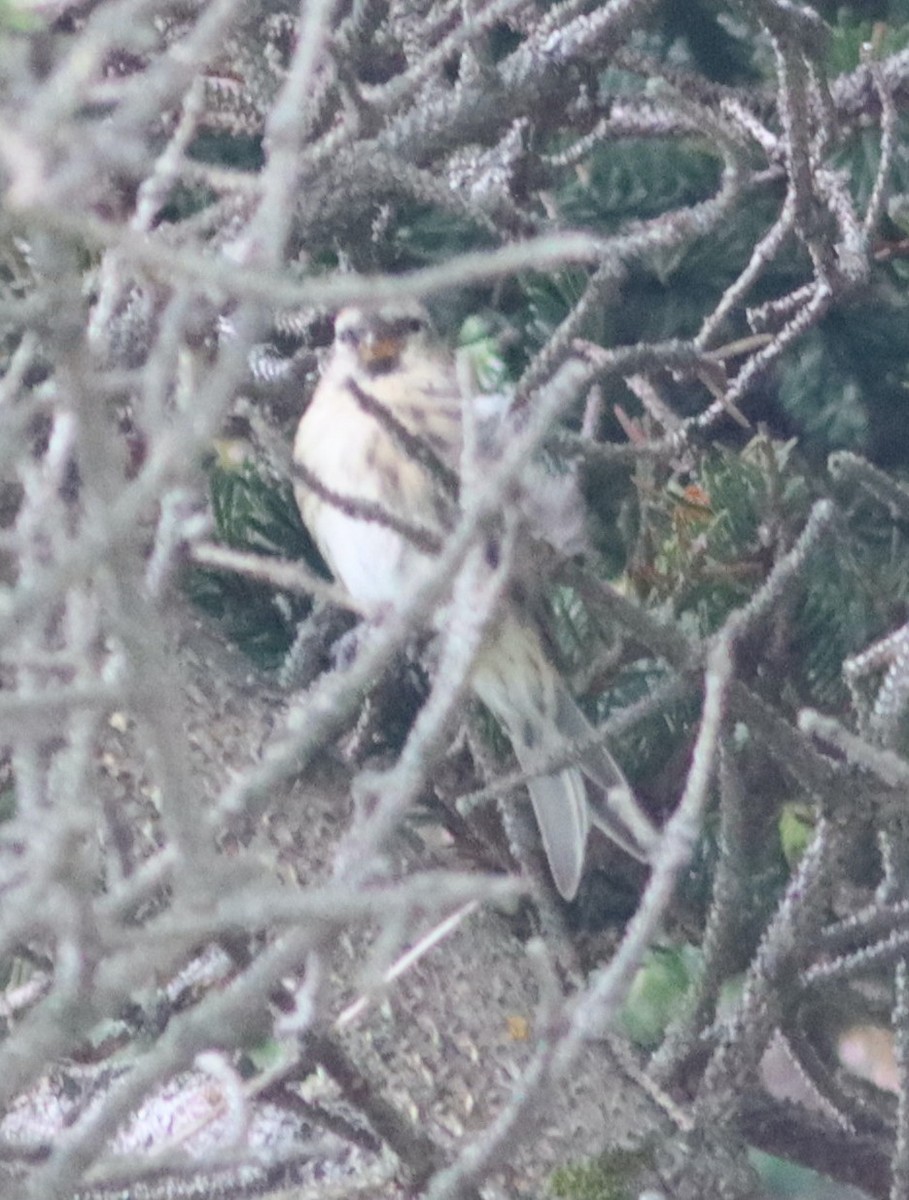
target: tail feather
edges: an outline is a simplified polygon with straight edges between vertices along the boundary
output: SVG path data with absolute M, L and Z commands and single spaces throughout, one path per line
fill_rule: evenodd
M 570 769 L 557 774 L 533 779 L 527 785 L 553 881 L 562 897 L 569 901 L 575 898 L 583 871 L 589 827 L 589 813 L 583 780 L 578 770 Z M 514 741 L 516 757 L 524 770 L 533 770 L 533 762 L 522 762 L 520 742 Z
M 659 834 L 638 805 L 620 767 L 602 745 L 596 744 L 578 752 L 577 766 L 529 780 L 528 788 L 553 879 L 561 895 L 569 900 L 575 897 L 583 870 L 587 839 L 591 822 L 634 857 L 649 861 Z M 529 774 L 567 742 L 590 739 L 595 732 L 547 658 L 539 637 L 512 614 L 505 618 L 476 663 L 472 679 L 475 692 L 507 730 L 521 768 Z M 594 786 L 586 788 L 582 772 Z

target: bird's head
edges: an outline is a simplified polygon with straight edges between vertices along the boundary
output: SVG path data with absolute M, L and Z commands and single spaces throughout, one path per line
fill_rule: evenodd
M 371 312 L 351 307 L 340 310 L 335 323 L 334 354 L 348 365 L 370 376 L 385 374 L 406 364 L 408 355 L 422 351 L 429 337 L 430 325 L 428 315 L 420 304 L 410 303 L 383 307 Z

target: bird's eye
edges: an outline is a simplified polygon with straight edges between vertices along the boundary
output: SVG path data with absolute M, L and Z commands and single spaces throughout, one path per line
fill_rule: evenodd
M 407 319 L 404 326 L 407 333 L 415 334 L 425 330 L 425 321 L 419 317 L 415 316 Z

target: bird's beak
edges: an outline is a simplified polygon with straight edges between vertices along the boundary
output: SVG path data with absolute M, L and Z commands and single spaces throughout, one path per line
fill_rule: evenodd
M 392 335 L 379 335 L 365 339 L 359 348 L 359 356 L 364 365 L 368 367 L 383 366 L 388 367 L 397 361 L 401 354 L 403 347 L 403 339 Z

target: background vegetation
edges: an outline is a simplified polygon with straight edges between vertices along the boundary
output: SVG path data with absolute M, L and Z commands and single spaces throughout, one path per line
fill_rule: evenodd
M 857 1185 L 873 1196 L 909 1197 L 908 749 L 909 441 L 909 6 L 902 0 L 795 6 L 782 0 L 444 0 L 96 0 L 0 6 L 0 982 L 0 1194 L 35 1197 L 294 1196 L 755 1196 Z M 440 558 L 436 584 L 455 589 L 465 557 L 520 485 L 549 536 L 518 551 L 575 691 L 666 834 L 650 873 L 599 844 L 576 903 L 556 903 L 500 731 L 460 698 L 466 663 L 425 643 L 432 597 L 416 592 L 380 622 L 361 625 L 301 526 L 291 494 L 288 448 L 341 305 L 420 297 L 485 390 L 509 390 L 513 433 Z M 561 510 L 546 475 L 577 481 L 584 517 Z

